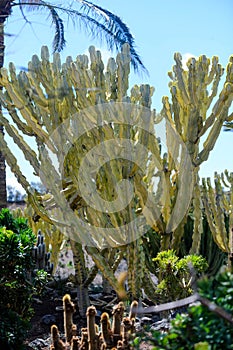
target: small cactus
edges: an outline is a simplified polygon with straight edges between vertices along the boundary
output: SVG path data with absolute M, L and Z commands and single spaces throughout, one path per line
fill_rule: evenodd
M 60 339 L 60 335 L 58 329 L 58 327 L 56 325 L 52 325 L 51 327 L 51 331 L 52 345 L 49 347 L 55 350 L 66 350 L 66 346 L 62 340 Z
M 42 234 L 41 230 L 38 230 L 37 241 L 37 243 L 35 247 L 33 248 L 32 253 L 33 257 L 35 261 L 36 269 L 42 269 L 51 274 L 53 270 L 53 265 L 50 261 L 50 253 L 48 252 L 46 252 L 46 246 L 44 242 L 44 237 Z
M 137 301 L 133 301 L 131 304 L 129 316 L 130 320 L 135 319 L 137 311 L 138 306 L 138 302 Z
M 87 317 L 87 323 L 88 341 L 88 345 L 89 343 L 88 349 L 91 350 L 97 350 L 97 328 L 95 323 L 95 319 L 96 313 L 97 315 L 96 308 L 93 306 L 89 306 L 91 307 L 88 307 L 86 315 Z
M 79 338 L 77 336 L 73 336 L 71 342 L 71 350 L 79 350 L 80 348 Z
M 121 323 L 123 318 L 123 314 L 125 309 L 124 304 L 125 303 L 121 302 L 116 306 L 114 307 L 113 312 L 113 318 L 112 331 L 114 335 L 120 335 L 121 333 Z
M 101 327 L 101 331 L 104 343 L 109 347 L 110 346 L 113 344 L 113 334 L 111 329 L 111 325 L 110 321 L 109 316 L 105 311 L 101 316 L 101 321 L 100 319 Z
M 69 294 L 67 294 L 63 297 L 63 301 L 64 319 L 64 326 L 66 339 L 69 344 L 73 336 L 74 331 L 76 336 L 76 327 L 73 323 L 73 314 L 75 311 L 75 307 L 73 303 Z
M 83 328 L 81 329 L 81 333 L 80 348 L 78 349 L 83 350 L 88 350 L 88 333 L 87 328 Z

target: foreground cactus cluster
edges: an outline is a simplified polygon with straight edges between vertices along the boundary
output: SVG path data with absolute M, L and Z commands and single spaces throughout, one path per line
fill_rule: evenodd
M 135 333 L 135 320 L 138 304 L 135 300 L 131 305 L 128 318 L 124 316 L 125 310 L 124 302 L 121 302 L 113 308 L 112 317 L 112 323 L 111 325 L 109 314 L 105 312 L 101 314 L 100 323 L 100 327 L 95 323 L 96 309 L 94 306 L 89 306 L 86 313 L 87 321 L 87 327 L 81 329 L 81 336 L 77 336 L 77 327 L 73 322 L 73 314 L 75 311 L 75 307 L 69 294 L 66 294 L 63 298 L 64 322 L 65 337 L 66 341 L 64 342 L 61 338 L 57 326 L 53 325 L 51 328 L 51 339 L 52 343 L 50 346 L 50 350 L 80 350 L 78 349 L 87 350 L 100 350 L 117 348 L 118 349 L 127 350 L 131 349 L 130 342 L 129 342 L 131 334 Z

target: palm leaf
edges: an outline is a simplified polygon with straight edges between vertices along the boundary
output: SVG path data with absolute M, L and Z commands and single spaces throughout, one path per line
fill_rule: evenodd
M 39 10 L 44 8 L 49 11 L 52 19 L 52 23 L 55 28 L 55 33 L 53 43 L 53 50 L 58 52 L 62 50 L 65 45 L 64 28 L 63 21 L 59 13 L 60 12 L 69 16 L 72 20 L 74 24 L 78 20 L 80 21 L 81 27 L 85 29 L 93 38 L 96 38 L 101 41 L 105 41 L 109 49 L 111 50 L 115 47 L 118 51 L 124 43 L 128 43 L 130 47 L 131 59 L 131 63 L 136 71 L 139 67 L 147 72 L 138 53 L 136 52 L 135 47 L 134 39 L 128 27 L 120 18 L 120 17 L 105 9 L 86 0 L 76 0 L 81 5 L 80 12 L 70 7 L 59 6 L 40 0 L 19 0 L 19 3 L 12 3 L 12 7 L 19 5 L 24 18 L 27 20 L 23 13 L 22 8 L 24 6 L 30 10 Z
M 128 43 L 130 47 L 130 50 L 133 67 L 137 70 L 138 66 L 146 70 L 143 64 L 141 59 L 135 50 L 135 46 L 134 39 L 127 25 L 122 21 L 120 17 L 105 9 L 97 5 L 96 5 L 89 1 L 83 0 L 76 0 L 82 4 L 82 8 L 87 14 L 91 13 L 97 21 L 103 21 L 104 26 L 113 34 L 113 41 L 118 50 L 120 46 L 125 43 Z M 110 45 L 111 50 L 113 42 L 111 40 L 108 44 Z
M 224 126 L 223 124 L 224 128 L 224 131 L 233 131 L 233 122 L 225 122 Z

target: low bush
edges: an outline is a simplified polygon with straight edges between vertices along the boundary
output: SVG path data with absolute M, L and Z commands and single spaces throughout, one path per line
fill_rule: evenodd
M 46 273 L 42 271 L 38 271 L 34 273 L 35 269 L 35 262 L 32 255 L 32 250 L 36 241 L 36 237 L 28 225 L 26 219 L 22 218 L 14 218 L 8 209 L 3 209 L 0 213 L 0 294 L 0 312 L 1 316 L 0 321 L 0 349 L 8 350 L 16 350 L 23 349 L 23 341 L 26 336 L 26 332 L 30 324 L 29 322 L 33 314 L 32 303 L 32 297 L 41 287 L 41 283 L 45 283 L 46 277 Z
M 196 275 L 199 276 L 207 270 L 208 266 L 206 259 L 200 256 L 196 255 L 188 255 L 183 258 L 180 258 L 176 255 L 174 250 L 169 250 L 165 251 L 161 251 L 153 260 L 156 264 L 156 275 L 158 278 L 158 283 L 156 293 L 157 299 L 160 303 L 177 300 L 178 299 L 184 298 L 192 294 L 193 290 L 192 285 L 194 281 L 190 271 L 190 263 L 195 270 Z

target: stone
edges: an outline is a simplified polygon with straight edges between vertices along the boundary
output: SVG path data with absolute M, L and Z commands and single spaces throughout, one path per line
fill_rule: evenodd
M 40 322 L 45 325 L 52 325 L 56 323 L 56 317 L 54 315 L 48 314 L 46 315 L 45 315 L 42 317 Z
M 44 349 L 44 348 L 49 346 L 49 340 L 46 340 L 39 338 L 37 339 L 36 339 L 29 343 L 28 345 L 31 349 L 36 350 L 40 350 Z

